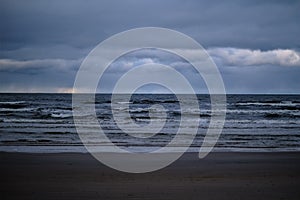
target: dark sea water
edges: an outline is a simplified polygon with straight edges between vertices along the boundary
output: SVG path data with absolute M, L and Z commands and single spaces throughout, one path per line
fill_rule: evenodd
M 85 152 L 84 148 L 75 129 L 72 112 L 72 94 L 0 94 L 0 151 L 43 152 Z M 300 95 L 227 95 L 227 110 L 225 126 L 214 151 L 300 151 Z M 155 104 L 161 104 L 167 112 L 167 120 L 163 129 L 153 137 L 145 139 L 130 137 L 122 132 L 116 124 L 111 111 L 111 95 L 97 94 L 95 107 L 99 124 L 114 144 L 138 151 L 146 151 L 159 148 L 166 145 L 174 136 L 178 129 L 182 114 L 188 115 L 190 124 L 200 117 L 198 133 L 189 151 L 198 151 L 207 130 L 211 115 L 209 95 L 198 95 L 200 114 L 192 110 L 181 111 L 176 96 L 167 94 L 136 94 L 132 97 L 130 102 L 123 102 L 121 95 L 117 104 L 128 103 L 131 119 L 141 126 L 149 123 L 149 107 Z M 88 118 L 88 114 L 83 113 L 81 118 Z M 115 112 L 127 112 L 121 109 Z M 129 119 L 124 118 L 124 123 Z

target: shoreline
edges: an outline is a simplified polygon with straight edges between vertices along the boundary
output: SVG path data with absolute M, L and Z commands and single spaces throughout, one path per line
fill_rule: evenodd
M 0 145 L 0 153 L 25 153 L 40 154 L 73 153 L 90 153 L 84 145 Z M 292 148 L 284 148 L 280 147 L 276 148 L 271 147 L 263 148 L 228 148 L 214 147 L 211 153 L 271 153 L 292 152 L 290 153 L 296 152 L 300 152 L 300 148 L 290 147 Z M 162 147 L 150 146 L 120 146 L 123 148 L 134 153 L 146 153 L 154 151 Z M 196 147 L 191 147 L 185 152 L 190 153 L 198 153 L 200 149 L 200 145 Z M 100 152 L 107 153 L 115 153 L 107 150 L 107 146 L 103 146 Z M 177 150 L 173 147 L 171 147 L 169 152 L 182 152 L 181 150 Z M 180 149 L 180 147 L 177 148 Z M 98 148 L 100 147 L 95 147 Z
M 213 152 L 203 159 L 199 159 L 196 153 L 186 153 L 179 159 L 165 168 L 157 171 L 143 174 L 131 174 L 117 171 L 106 166 L 94 159 L 90 154 L 84 153 L 10 153 L 0 152 L 0 168 L 1 182 L 0 193 L 3 199 L 203 199 L 299 199 L 300 195 L 299 187 L 300 183 L 300 152 L 269 152 L 265 153 L 241 152 Z

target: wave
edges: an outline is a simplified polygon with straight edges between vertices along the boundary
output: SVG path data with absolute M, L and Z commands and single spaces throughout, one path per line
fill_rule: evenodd
M 261 101 L 257 102 L 253 101 L 249 101 L 245 102 L 238 102 L 232 105 L 243 106 L 290 106 L 294 107 L 296 106 L 300 106 L 300 103 L 295 101 Z
M 27 102 L 25 101 L 10 101 L 6 102 L 0 102 L 0 104 L 23 104 Z
M 171 111 L 170 114 L 172 114 L 174 116 L 182 116 L 180 115 L 190 116 L 188 115 L 193 116 L 208 117 L 212 116 L 211 115 L 207 113 L 202 113 L 198 111 L 199 112 L 195 111 L 182 111 L 184 112 L 178 111 Z
M 111 103 L 111 101 L 109 100 L 104 100 L 102 101 L 86 101 L 81 103 L 84 104 L 96 104 L 94 105 L 99 104 L 104 104 Z
M 51 117 L 56 118 L 71 118 L 74 116 L 72 114 L 60 113 L 53 113 L 52 112 Z
M 131 104 L 132 102 L 123 101 L 125 102 L 121 101 L 116 103 L 119 104 Z
M 131 102 L 134 104 L 155 104 L 159 103 L 157 104 L 162 103 L 178 103 L 178 100 L 154 100 L 142 99 L 140 100 L 135 100 Z
M 5 113 L 18 112 L 28 112 L 36 110 L 33 108 L 0 108 L 0 114 L 1 112 Z
M 149 110 L 147 109 L 142 109 L 138 108 L 140 109 L 132 109 L 128 112 L 137 114 L 141 113 L 139 114 L 146 113 L 144 114 L 149 113 Z
M 61 122 L 56 119 L 51 119 L 53 120 L 45 119 L 30 119 L 18 118 L 15 118 L 11 119 L 0 119 L 0 121 L 7 123 L 22 123 L 39 124 L 55 124 L 59 122 Z

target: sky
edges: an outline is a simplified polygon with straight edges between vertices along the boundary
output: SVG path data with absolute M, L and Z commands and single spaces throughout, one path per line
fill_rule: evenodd
M 97 44 L 115 34 L 129 29 L 143 27 L 162 27 L 179 31 L 191 37 L 203 46 L 216 64 L 222 76 L 227 93 L 249 93 L 270 94 L 275 93 L 300 94 L 300 5 L 300 1 L 268 1 L 254 0 L 210 1 L 192 0 L 188 1 L 168 0 L 129 0 L 119 1 L 113 0 L 101 1 L 67 0 L 63 1 L 55 0 L 29 0 L 25 1 L 9 0 L 0 0 L 0 92 L 72 92 L 75 76 L 83 60 Z M 116 80 L 127 70 L 138 65 L 156 62 L 172 66 L 185 75 L 199 93 L 207 93 L 205 85 L 186 62 L 164 52 L 149 49 L 134 52 L 115 61 L 101 81 L 102 91 L 109 92 Z M 155 92 L 159 90 L 156 86 L 149 86 L 144 88 L 143 92 Z

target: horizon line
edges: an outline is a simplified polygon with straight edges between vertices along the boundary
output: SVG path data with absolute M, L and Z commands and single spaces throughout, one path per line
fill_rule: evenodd
M 114 93 L 89 93 L 83 92 L 79 93 L 65 92 L 0 92 L 0 94 L 103 94 L 110 95 Z M 300 93 L 225 93 L 225 95 L 300 95 Z M 180 95 L 189 95 L 193 94 L 200 95 L 222 95 L 220 94 L 200 93 L 177 93 Z M 159 94 L 175 94 L 173 93 L 134 93 L 131 95 L 136 94 L 146 94 L 150 95 Z M 115 93 L 113 94 L 127 95 L 132 93 Z

